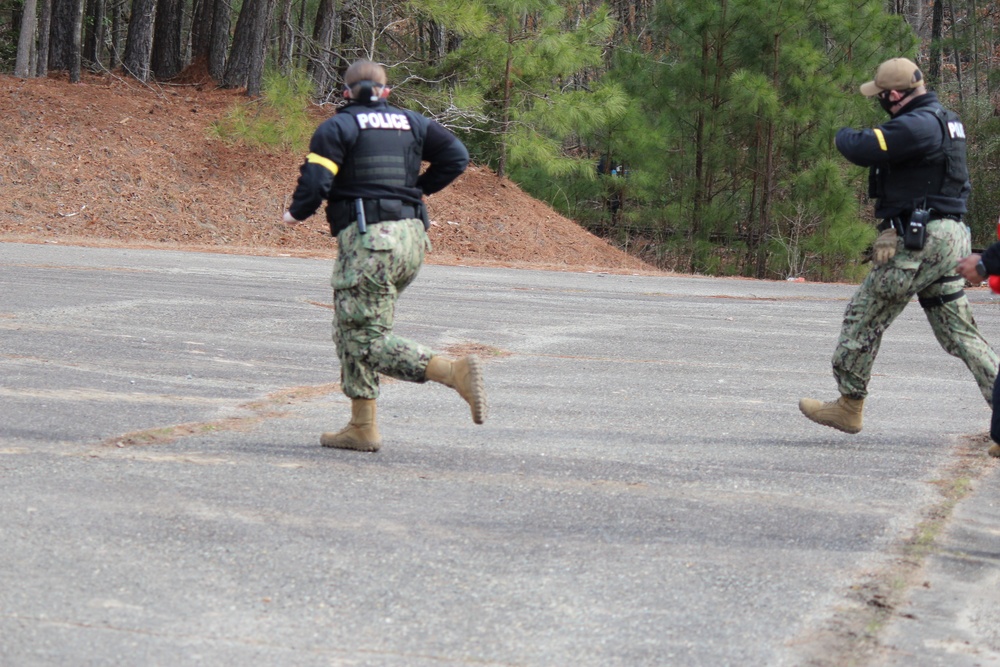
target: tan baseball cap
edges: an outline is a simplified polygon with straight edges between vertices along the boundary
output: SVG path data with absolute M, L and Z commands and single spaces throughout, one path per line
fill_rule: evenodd
M 909 90 L 923 84 L 923 76 L 921 71 L 914 62 L 906 58 L 893 58 L 879 65 L 874 80 L 860 85 L 860 92 L 867 97 L 871 97 L 888 90 Z

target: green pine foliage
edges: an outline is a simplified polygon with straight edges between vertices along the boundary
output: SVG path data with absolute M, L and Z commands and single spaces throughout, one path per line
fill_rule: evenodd
M 948 3 L 940 35 L 918 39 L 910 25 L 926 20 L 927 2 L 888 3 L 884 0 L 618 0 L 606 4 L 565 0 L 414 0 L 362 3 L 304 0 L 275 10 L 270 27 L 255 38 L 273 65 L 290 75 L 267 74 L 261 99 L 234 106 L 212 129 L 213 136 L 266 149 L 304 151 L 315 126 L 311 100 L 330 101 L 348 62 L 365 57 L 388 65 L 394 103 L 432 116 L 461 136 L 476 163 L 488 165 L 590 230 L 661 267 L 683 271 L 774 278 L 797 276 L 829 280 L 857 277 L 868 268 L 861 259 L 874 234 L 865 170 L 848 164 L 833 147 L 839 127 L 872 127 L 886 120 L 884 111 L 857 91 L 885 58 L 904 54 L 921 64 L 943 102 L 961 115 L 966 126 L 973 191 L 968 218 L 978 248 L 994 242 L 1000 198 L 1000 126 L 994 105 L 1000 76 L 1000 19 L 990 2 Z M 0 71 L 13 68 L 24 0 L 0 0 Z M 115 67 L 114 53 L 123 46 L 106 35 L 94 52 L 80 54 L 98 70 Z M 197 21 L 194 16 L 177 27 L 179 43 L 192 44 Z M 84 3 L 85 27 L 91 28 L 101 4 Z M 237 0 L 227 7 L 234 21 L 245 3 Z M 220 33 L 215 54 L 235 40 Z
M 237 103 L 218 121 L 211 126 L 211 132 L 214 137 L 227 141 L 267 150 L 289 150 L 305 153 L 317 122 L 308 113 L 312 91 L 311 82 L 306 72 L 298 71 L 285 75 L 273 70 L 265 73 L 261 99 Z
M 971 213 L 965 218 L 972 231 L 974 247 L 983 248 L 997 242 L 997 226 L 1000 213 L 1000 115 L 995 115 L 993 106 L 987 98 L 967 104 L 960 112 L 966 128 L 968 143 L 968 159 L 973 188 L 969 203 Z M 952 105 L 958 110 L 958 105 Z
M 491 17 L 484 29 L 463 37 L 461 46 L 449 54 L 440 71 L 449 79 L 455 99 L 476 100 L 480 105 L 470 111 L 476 131 L 468 134 L 470 146 L 477 157 L 499 171 L 520 180 L 517 173 L 536 173 L 539 169 L 550 175 L 570 175 L 584 170 L 577 158 L 561 149 L 563 142 L 575 126 L 594 114 L 581 98 L 582 86 L 576 81 L 582 71 L 602 65 L 601 47 L 614 28 L 605 6 L 569 22 L 565 7 L 555 0 L 487 0 L 481 5 Z
M 412 0 L 409 4 L 414 13 L 424 19 L 448 25 L 449 29 L 467 37 L 473 37 L 482 35 L 488 30 L 491 22 L 491 16 L 488 6 L 481 2 L 471 2 L 467 0 Z
M 713 4 L 692 0 L 663 0 L 659 6 L 656 41 L 665 44 L 663 51 L 650 58 L 634 44 L 619 47 L 607 77 L 620 82 L 640 110 L 612 129 L 598 151 L 614 153 L 614 161 L 630 165 L 625 185 L 609 181 L 604 196 L 614 199 L 617 188 L 627 190 L 626 207 L 612 222 L 618 239 L 634 246 L 637 236 L 665 268 L 708 273 L 729 273 L 772 278 L 801 275 L 828 278 L 840 272 L 854 273 L 871 235 L 869 222 L 857 205 L 862 193 L 856 171 L 834 151 L 833 135 L 839 126 L 875 124 L 873 103 L 859 95 L 856 86 L 869 77 L 886 53 L 907 53 L 915 43 L 901 19 L 884 14 L 881 2 L 810 2 L 795 0 L 776 4 L 762 0 L 724 0 Z M 872 37 L 860 54 L 856 45 L 857 29 Z
M 0 71 L 7 72 L 13 70 L 16 56 L 19 34 L 19 24 L 23 7 L 23 0 L 0 0 Z
M 904 55 L 919 60 L 918 41 L 902 16 L 887 13 L 884 0 L 659 0 L 625 33 L 606 5 L 572 3 L 567 0 L 410 0 L 398 21 L 363 49 L 364 55 L 389 64 L 394 103 L 432 115 L 463 138 L 475 162 L 487 165 L 593 232 L 665 269 L 765 278 L 856 279 L 867 271 L 864 254 L 874 237 L 871 202 L 867 199 L 867 170 L 849 164 L 834 148 L 834 135 L 840 127 L 871 127 L 885 121 L 884 111 L 857 91 L 887 56 Z M 306 141 L 315 123 L 294 110 L 306 108 L 304 78 L 282 90 L 269 77 L 263 102 L 237 108 L 217 127 L 219 136 L 263 146 L 293 145 L 296 133 Z M 973 230 L 981 244 L 993 242 L 996 216 L 977 213 L 1000 210 L 1000 126 L 985 95 L 962 109 L 951 94 L 941 97 L 962 114 L 970 134 L 970 165 L 974 173 Z

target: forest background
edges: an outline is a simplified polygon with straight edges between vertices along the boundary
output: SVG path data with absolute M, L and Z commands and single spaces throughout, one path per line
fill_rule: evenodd
M 394 103 L 435 117 L 462 137 L 477 164 L 486 165 L 589 230 L 662 269 L 767 278 L 803 277 L 818 280 L 855 280 L 867 270 L 863 253 L 875 236 L 865 170 L 848 164 L 835 150 L 832 137 L 841 126 L 871 127 L 885 120 L 884 111 L 857 91 L 883 59 L 906 55 L 920 64 L 932 90 L 965 120 L 973 191 L 968 219 L 977 246 L 995 241 L 1000 193 L 1000 4 L 987 0 L 612 0 L 606 2 L 559 0 L 0 0 L 0 69 L 26 79 L 64 70 L 76 82 L 84 69 L 113 72 L 145 82 L 171 82 L 202 72 L 226 88 L 246 88 L 247 96 L 216 128 L 221 138 L 277 144 L 302 152 L 313 128 L 307 106 L 337 104 L 343 70 L 358 57 L 388 65 Z

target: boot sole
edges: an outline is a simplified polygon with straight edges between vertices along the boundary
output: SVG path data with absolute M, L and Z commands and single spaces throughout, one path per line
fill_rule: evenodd
M 483 424 L 487 415 L 487 402 L 485 385 L 478 359 L 476 357 L 468 356 L 469 383 L 471 391 L 471 398 L 470 405 L 472 414 L 472 418 L 475 424 Z
M 862 429 L 858 428 L 856 429 L 846 428 L 836 424 L 826 421 L 810 418 L 815 423 L 826 426 L 845 433 L 850 434 L 855 434 L 859 433 Z
M 322 434 L 320 441 L 321 446 L 328 448 L 332 448 L 356 451 L 369 452 L 376 452 L 380 449 L 381 443 L 377 442 L 345 441 L 338 441 L 336 438 L 337 434 Z
M 799 409 L 806 418 L 815 423 L 835 429 L 848 434 L 858 434 L 862 429 L 860 428 L 850 428 L 839 425 L 829 421 L 818 418 L 808 414 L 802 407 L 800 403 Z

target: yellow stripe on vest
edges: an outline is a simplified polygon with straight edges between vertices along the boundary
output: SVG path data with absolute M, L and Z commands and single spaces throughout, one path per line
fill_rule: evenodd
M 337 174 L 339 169 L 336 163 L 329 159 L 314 153 L 309 153 L 306 157 L 306 162 L 317 164 L 326 168 L 331 171 L 333 175 Z
M 883 133 L 880 129 L 877 128 L 873 130 L 875 135 L 878 140 L 880 148 L 884 151 L 888 151 L 887 146 Z

